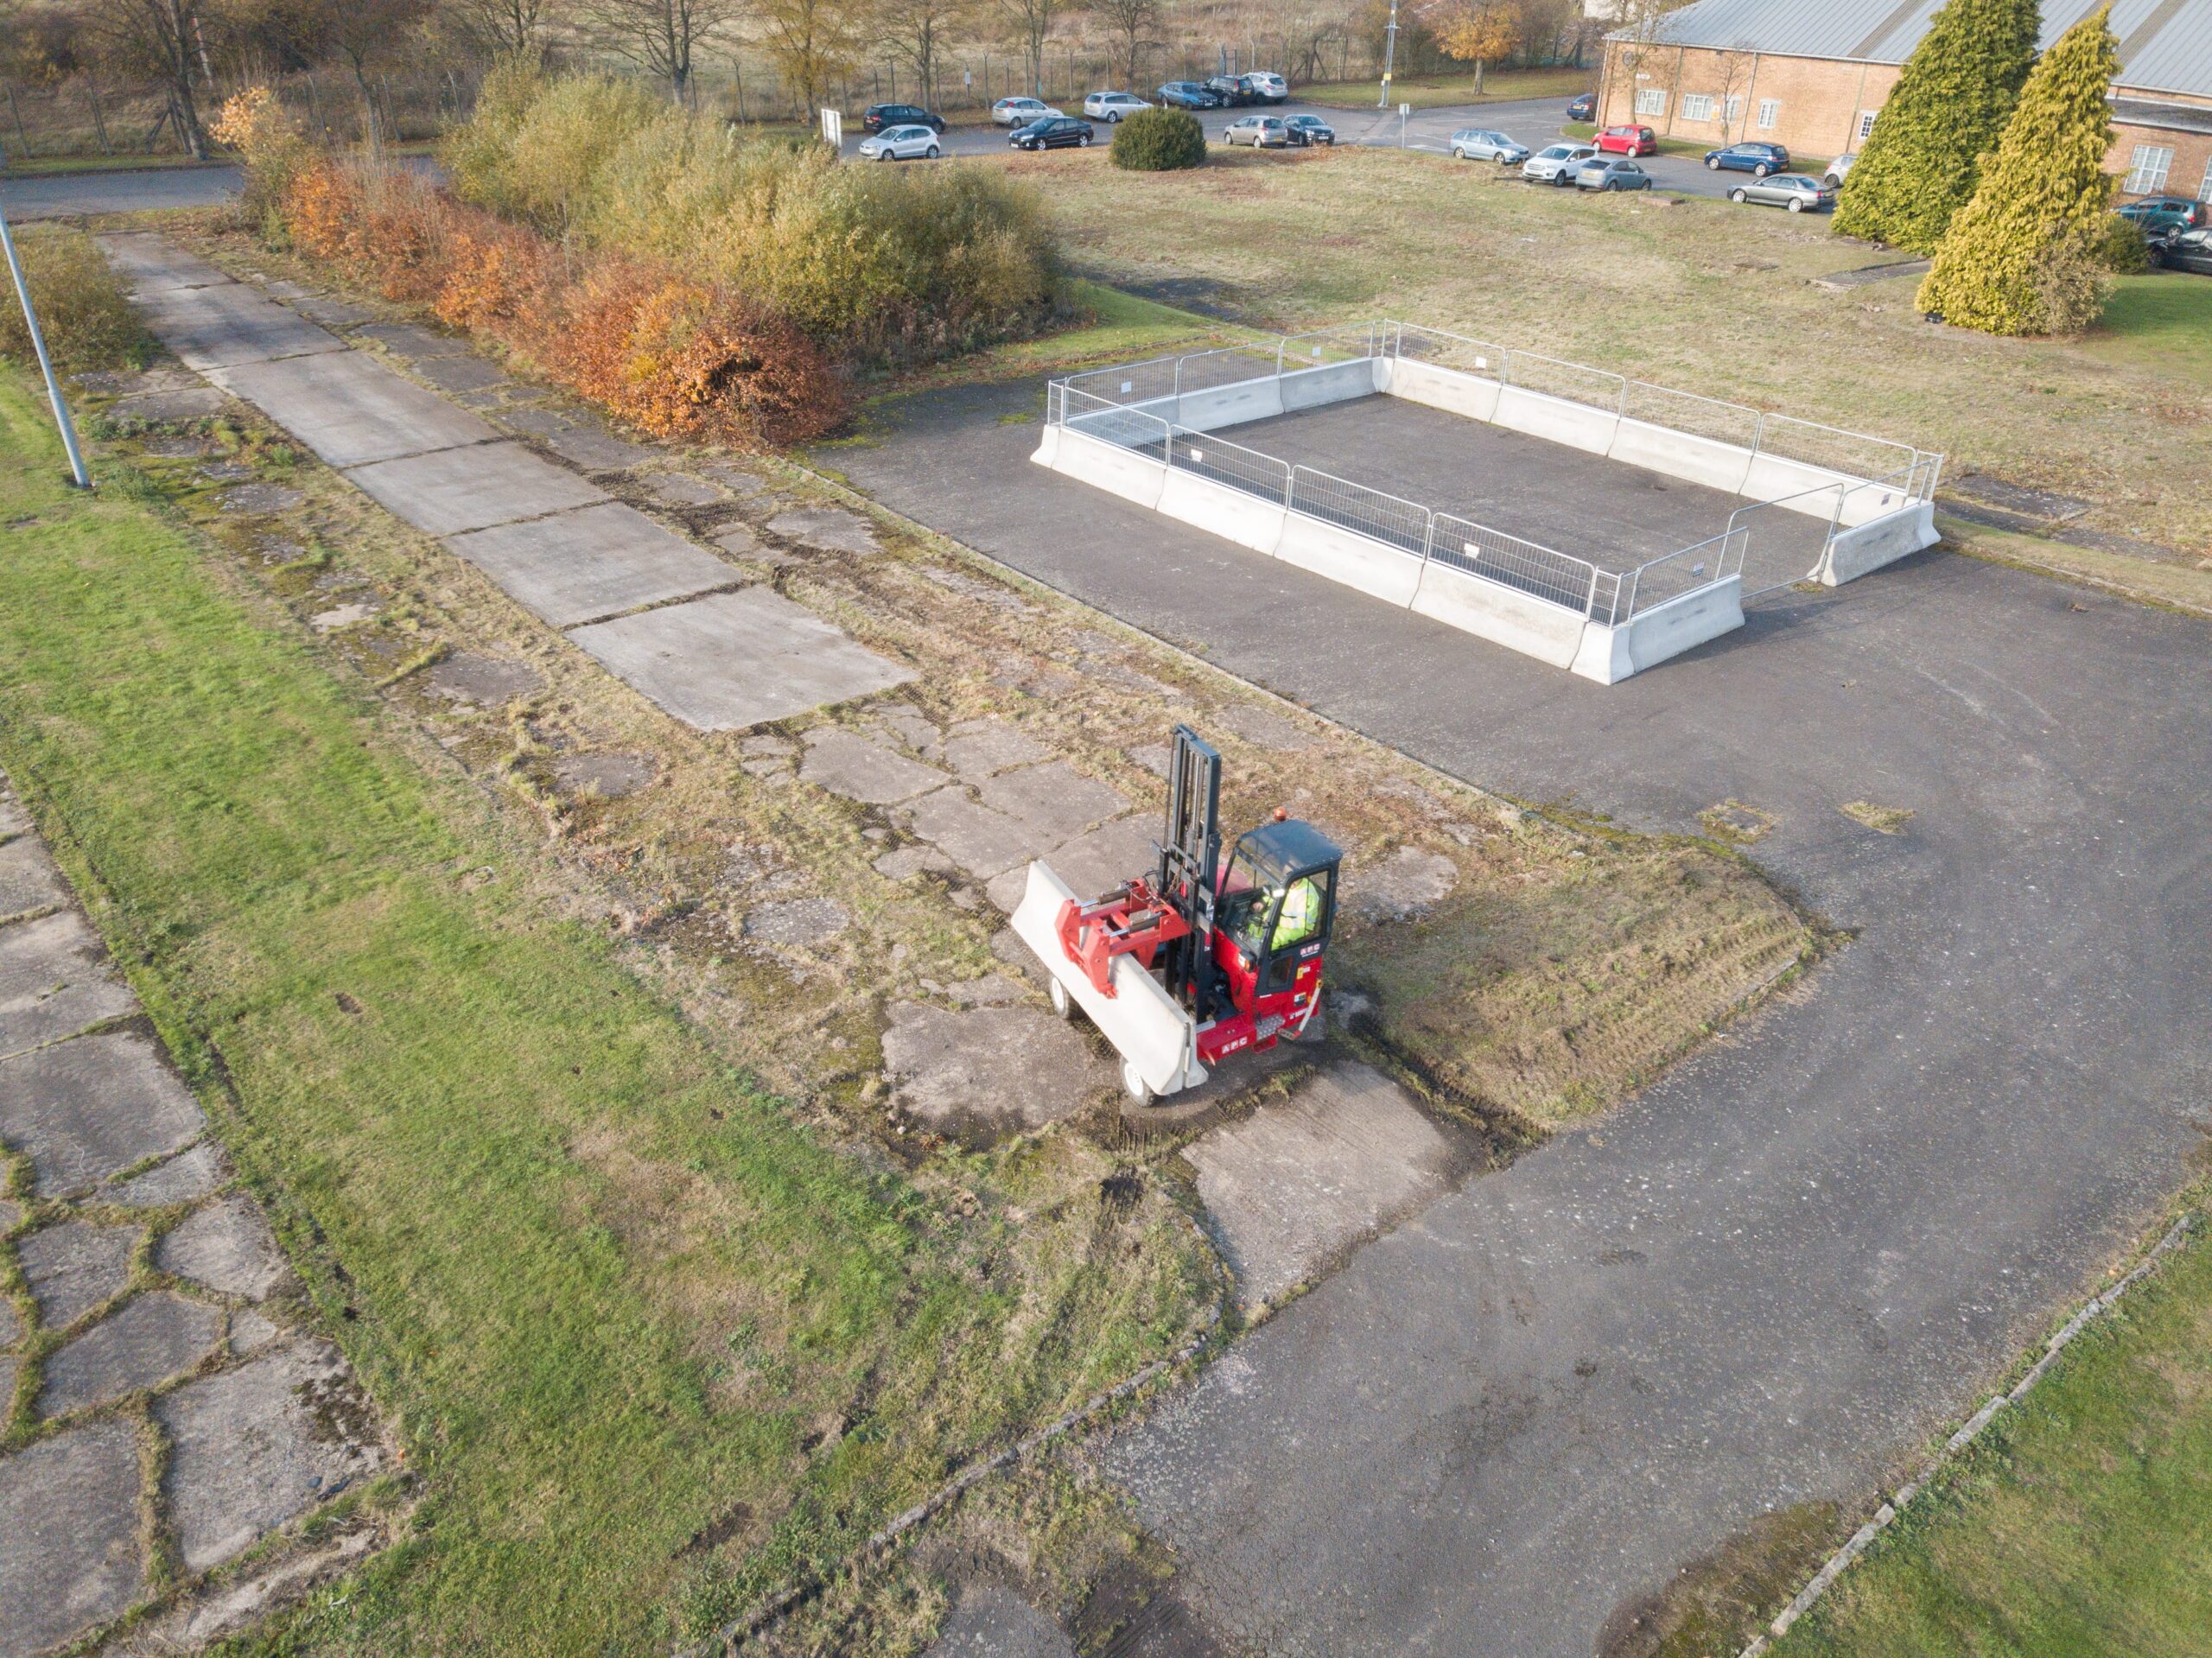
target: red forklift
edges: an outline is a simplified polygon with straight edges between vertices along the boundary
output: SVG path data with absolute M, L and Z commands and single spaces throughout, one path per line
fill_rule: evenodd
M 1225 1058 L 1303 1036 L 1319 1009 L 1325 952 L 1335 917 L 1341 850 L 1313 826 L 1282 811 L 1236 838 L 1224 864 L 1219 827 L 1220 755 L 1186 726 L 1177 726 L 1171 755 L 1164 834 L 1154 870 L 1096 899 L 1080 900 L 1041 860 L 1033 863 L 1012 925 L 1049 970 L 1053 1007 L 1065 1019 L 1081 1008 L 1121 1055 L 1122 1085 L 1133 1100 L 1142 1105 L 1197 1085 Z

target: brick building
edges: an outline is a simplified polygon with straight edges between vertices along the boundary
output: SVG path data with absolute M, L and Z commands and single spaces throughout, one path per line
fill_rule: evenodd
M 1942 0 L 1696 0 L 1637 29 L 1618 29 L 1606 38 L 1599 114 L 1602 124 L 1642 123 L 1667 137 L 1713 145 L 1751 138 L 1779 143 L 1810 161 L 1858 150 Z M 2117 138 L 2107 164 L 2129 195 L 2173 194 L 2212 200 L 2212 0 L 2115 0 L 2112 18 L 2122 67 L 2112 96 Z M 2101 0 L 2044 0 L 2042 43 L 2045 48 L 2096 7 Z

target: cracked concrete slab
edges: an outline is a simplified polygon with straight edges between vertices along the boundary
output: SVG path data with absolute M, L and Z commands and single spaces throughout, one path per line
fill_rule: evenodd
M 450 536 L 559 512 L 606 500 L 606 492 L 574 473 L 544 461 L 516 442 L 507 441 L 405 456 L 354 467 L 344 475 L 404 521 L 436 536 Z
M 292 308 L 315 322 L 331 328 L 343 328 L 370 321 L 376 314 L 365 308 L 326 295 L 303 295 L 289 301 Z
M 130 1225 L 99 1225 L 78 1219 L 45 1227 L 17 1240 L 15 1246 L 23 1279 L 38 1306 L 41 1321 L 48 1330 L 65 1327 L 123 1290 L 129 1281 L 130 1257 L 143 1229 Z
M 566 754 L 553 760 L 552 770 L 556 788 L 569 797 L 593 795 L 607 799 L 619 799 L 632 795 L 651 784 L 656 774 L 652 761 L 645 755 L 631 753 Z
M 1128 810 L 1129 804 L 1108 785 L 1078 773 L 1064 760 L 1056 760 L 989 778 L 977 785 L 978 796 L 987 806 L 1017 818 L 1057 838 L 1071 836 Z
M 1049 751 L 1014 727 L 998 720 L 977 721 L 971 727 L 957 729 L 944 740 L 944 760 L 964 778 L 975 780 L 994 773 L 1048 759 Z
M 286 1283 L 290 1274 L 258 1205 L 245 1193 L 237 1193 L 189 1217 L 161 1239 L 155 1250 L 156 1267 L 217 1291 L 259 1301 Z
M 195 1099 L 164 1064 L 153 1044 L 136 1033 L 117 1032 L 87 1036 L 0 1060 L 0 1139 L 28 1153 L 32 1165 L 35 1191 L 45 1197 L 98 1182 L 146 1159 L 181 1148 L 204 1131 L 205 1118 Z
M 137 998 L 118 974 L 100 943 L 78 911 L 67 910 L 0 928 L 0 1056 L 66 1039 L 96 1023 L 135 1013 Z
M 194 1366 L 224 1338 L 226 1318 L 223 1311 L 162 1290 L 138 1296 L 48 1357 L 42 1367 L 43 1383 L 38 1402 L 39 1414 L 51 1420 L 162 1383 Z
M 951 781 L 944 772 L 908 759 L 841 727 L 817 727 L 803 734 L 808 748 L 799 767 L 799 778 L 843 797 L 871 804 L 892 804 Z
M 472 351 L 472 344 L 466 336 L 442 334 L 416 323 L 381 321 L 365 325 L 354 330 L 354 339 L 373 340 L 394 354 L 408 359 L 429 359 L 465 355 Z
M 1363 1240 L 1404 1219 L 1450 1189 L 1454 1174 L 1452 1146 L 1395 1084 L 1363 1064 L 1339 1062 L 1313 1077 L 1287 1100 L 1266 1103 L 1247 1118 L 1214 1128 L 1185 1150 L 1198 1174 L 1198 1188 L 1236 1277 L 1237 1299 L 1248 1310 L 1273 1300 Z
M 911 830 L 915 835 L 935 844 L 965 873 L 986 880 L 1038 855 L 1054 838 L 1035 826 L 974 802 L 962 788 L 946 788 L 922 797 L 909 807 Z
M 130 1208 L 153 1208 L 197 1200 L 216 1190 L 229 1176 L 220 1153 L 212 1143 L 203 1142 L 97 1195 L 99 1201 Z
M 413 364 L 414 372 L 442 391 L 456 393 L 479 391 L 504 384 L 505 377 L 499 366 L 475 356 L 439 356 Z
M 625 504 L 603 500 L 598 505 L 449 537 L 447 544 L 535 614 L 556 627 L 566 627 L 735 584 L 742 574 Z
M 836 505 L 810 505 L 787 509 L 770 519 L 766 526 L 771 534 L 813 546 L 864 555 L 880 550 L 873 524 L 862 515 Z
M 0 844 L 0 918 L 62 903 L 69 894 L 60 871 L 40 842 L 27 835 Z
M 541 435 L 545 446 L 572 464 L 589 471 L 625 470 L 656 455 L 655 449 L 616 437 L 588 416 L 570 416 L 565 424 Z
M 78 1632 L 122 1614 L 146 1591 L 139 1521 L 139 1452 L 135 1428 L 127 1421 L 99 1421 L 47 1439 L 0 1460 L 0 1649 L 14 1658 L 60 1646 Z
M 1116 889 L 1133 876 L 1151 874 L 1158 860 L 1154 843 L 1157 821 L 1147 816 L 1116 818 L 1040 854 L 1077 898 L 1090 899 Z M 990 880 L 986 894 L 995 906 L 1009 914 L 1018 904 L 1026 887 L 1027 865 L 1025 861 Z
M 111 270 L 137 296 L 171 289 L 201 287 L 231 283 L 233 279 L 212 264 L 175 245 L 156 232 L 125 232 L 96 238 Z
M 205 371 L 283 358 L 346 351 L 346 342 L 244 284 L 226 283 L 215 285 L 161 289 L 139 295 L 137 301 L 150 328 L 188 367 Z
M 1346 872 L 1343 903 L 1349 912 L 1376 921 L 1416 919 L 1447 897 L 1459 880 L 1458 866 L 1446 855 L 1414 847 L 1402 847 L 1380 861 Z
M 1057 1623 L 1014 1592 L 989 1584 L 971 1584 L 963 1588 L 958 1604 L 923 1658 L 1076 1658 L 1076 1647 Z
M 499 708 L 518 699 L 531 696 L 544 687 L 543 677 L 528 664 L 513 660 L 465 651 L 457 652 L 435 663 L 424 676 L 425 687 L 433 694 L 459 703 Z
M 199 1573 L 240 1553 L 265 1532 L 290 1520 L 378 1467 L 380 1449 L 365 1434 L 368 1410 L 334 1349 L 321 1342 L 304 1342 L 272 1351 L 237 1369 L 194 1380 L 156 1401 L 153 1412 L 172 1445 L 164 1481 L 179 1554 L 186 1571 Z
M 135 420 L 154 423 L 207 418 L 220 412 L 228 400 L 226 393 L 218 386 L 204 385 L 191 388 L 151 391 L 118 399 L 108 410 L 110 416 L 119 420 Z
M 882 1039 L 885 1067 L 899 1105 L 948 1134 L 992 1137 L 1048 1125 L 1074 1113 L 1102 1088 L 1112 1085 L 1115 1075 L 1072 1024 L 1033 1006 L 978 1006 L 955 1012 L 925 1002 L 894 1004 Z
M 707 730 L 741 729 L 888 689 L 912 677 L 911 672 L 854 642 L 834 626 L 772 591 L 754 587 L 572 630 L 567 637 L 678 720 Z
M 257 407 L 298 437 L 330 467 L 352 467 L 432 451 L 487 443 L 499 435 L 488 423 L 410 382 L 365 353 L 349 351 L 340 355 L 247 364 L 213 371 L 208 377 L 219 386 Z
M 745 914 L 741 930 L 746 937 L 772 945 L 802 947 L 824 943 L 844 931 L 850 924 L 850 915 L 842 905 L 829 898 L 817 896 L 768 902 L 753 906 Z

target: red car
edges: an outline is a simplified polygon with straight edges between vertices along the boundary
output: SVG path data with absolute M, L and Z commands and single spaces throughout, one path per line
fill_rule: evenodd
M 1599 132 L 1595 141 L 1597 149 L 1602 152 L 1619 153 L 1638 157 L 1657 155 L 1660 150 L 1656 132 L 1646 125 L 1618 125 L 1605 128 Z

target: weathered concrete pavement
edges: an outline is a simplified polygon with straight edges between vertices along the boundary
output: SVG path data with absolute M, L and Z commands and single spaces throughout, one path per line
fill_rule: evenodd
M 28 1201 L 0 1197 L 0 1233 L 36 1309 L 28 1322 L 0 1300 L 0 1658 L 44 1653 L 129 1611 L 155 1591 L 154 1547 L 169 1547 L 184 1581 L 226 1562 L 378 1469 L 386 1455 L 381 1442 L 335 1426 L 373 1421 L 336 1349 L 308 1331 L 296 1286 L 258 1206 L 234 1185 L 196 1101 L 180 1081 L 1 777 L 0 867 L 35 868 L 38 881 L 0 888 L 0 1154 L 29 1164 Z M 137 1261 L 149 1230 L 156 1235 L 144 1266 Z

